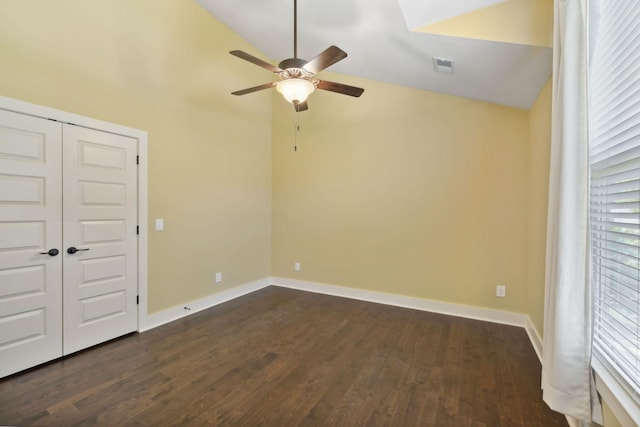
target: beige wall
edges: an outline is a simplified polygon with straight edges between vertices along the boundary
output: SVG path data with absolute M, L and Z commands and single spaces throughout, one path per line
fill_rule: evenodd
M 65 0 L 51 1 L 29 0 L 2 0 L 0 4 L 0 94 L 17 99 L 149 131 L 149 203 L 150 227 L 154 218 L 165 218 L 166 232 L 149 232 L 149 312 L 156 312 L 230 287 L 266 277 L 270 275 L 271 173 L 271 97 L 267 94 L 256 94 L 250 98 L 234 98 L 228 92 L 265 80 L 265 71 L 233 58 L 227 51 L 238 48 L 253 51 L 249 45 L 193 2 L 181 0 Z M 223 272 L 223 285 L 214 285 L 214 273 Z
M 604 422 L 603 426 L 606 427 L 623 427 L 622 423 L 617 419 L 615 415 L 607 404 L 607 402 L 603 401 L 603 414 Z
M 427 25 L 416 30 L 420 32 L 476 39 L 537 46 L 552 47 L 553 35 L 553 0 L 508 0 L 461 15 Z
M 352 80 L 367 89 L 359 100 L 320 91 L 312 96 L 310 111 L 300 115 L 299 152 L 293 152 L 293 112 L 278 96 L 267 92 L 240 98 L 230 96 L 228 91 L 264 81 L 264 71 L 229 56 L 227 51 L 237 48 L 253 51 L 249 45 L 191 1 L 59 0 L 61 1 L 7 0 L 0 2 L 0 53 L 3 59 L 0 94 L 149 131 L 150 222 L 159 217 L 165 218 L 166 231 L 150 232 L 149 311 L 154 312 L 272 274 L 322 282 L 466 304 L 525 312 L 527 297 L 527 164 L 528 112 L 370 81 Z M 271 246 L 271 138 L 273 138 L 273 226 L 276 231 Z M 499 300 L 494 296 L 496 284 L 507 284 L 508 298 Z M 223 286 L 212 284 L 215 271 L 224 272 Z M 293 274 L 293 261 L 304 264 L 300 274 Z M 276 112 L 271 132 L 271 102 Z
M 527 214 L 527 305 L 526 312 L 530 317 L 541 338 L 543 330 L 545 276 L 546 236 L 550 149 L 551 131 L 551 88 L 552 84 L 550 78 L 529 113 L 529 149 L 527 154 L 528 164 L 527 193 L 528 197 Z
M 326 92 L 315 92 L 310 99 L 310 111 L 300 114 L 300 130 L 297 136 L 298 151 L 294 152 L 294 126 L 292 108 L 276 99 L 274 105 L 273 143 L 273 275 L 450 302 L 522 312 L 526 311 L 526 292 L 528 112 L 470 100 L 376 82 L 328 74 L 325 78 L 365 87 L 365 94 L 358 100 Z M 503 299 L 494 296 L 497 284 L 506 284 L 508 297 Z M 295 273 L 293 267 L 295 261 L 302 263 L 302 271 Z
M 0 75 L 0 94 L 149 131 L 150 219 L 165 218 L 166 231 L 150 233 L 150 311 L 158 311 L 236 285 L 273 275 L 528 313 L 541 333 L 550 92 L 549 84 L 531 112 L 370 81 L 336 77 L 367 88 L 360 100 L 323 92 L 314 93 L 309 111 L 300 115 L 299 152 L 293 152 L 293 111 L 277 94 L 265 92 L 238 99 L 228 92 L 265 80 L 264 70 L 233 58 L 227 52 L 234 48 L 253 49 L 193 2 L 172 1 L 78 0 L 6 0 L 0 3 L 0 51 L 3 69 Z M 495 284 L 507 284 L 508 298 L 499 300 L 494 296 Z M 224 272 L 223 286 L 214 286 L 212 278 L 216 271 Z M 271 265 L 271 194 L 273 189 L 273 260 Z M 301 273 L 293 273 L 294 261 L 304 264 Z M 271 141 L 273 137 L 273 184 L 271 189 Z

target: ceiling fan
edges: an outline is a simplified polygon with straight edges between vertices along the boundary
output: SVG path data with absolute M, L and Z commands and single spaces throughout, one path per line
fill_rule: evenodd
M 297 113 L 308 109 L 307 98 L 316 88 L 341 94 L 358 97 L 363 93 L 365 89 L 315 78 L 319 72 L 347 57 L 347 53 L 335 46 L 331 46 L 309 61 L 297 57 L 297 0 L 294 0 L 294 51 L 293 58 L 285 59 L 275 66 L 243 51 L 239 50 L 230 51 L 230 54 L 278 74 L 280 80 L 233 92 L 231 94 L 239 96 L 274 87 L 280 92 L 287 101 L 293 104 Z

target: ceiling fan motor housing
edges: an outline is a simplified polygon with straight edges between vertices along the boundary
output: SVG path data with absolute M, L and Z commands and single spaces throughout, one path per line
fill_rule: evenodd
M 305 60 L 300 58 L 290 58 L 284 60 L 280 62 L 278 66 L 282 69 L 285 70 L 289 68 L 301 68 L 309 62 Z

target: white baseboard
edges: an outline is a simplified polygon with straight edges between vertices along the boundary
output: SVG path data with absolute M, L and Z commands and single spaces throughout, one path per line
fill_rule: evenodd
M 542 353 L 543 345 L 542 340 L 530 317 L 526 315 L 526 322 L 525 329 L 527 333 L 540 362 L 542 364 Z
M 260 280 L 252 282 L 229 289 L 206 297 L 201 299 L 182 304 L 167 310 L 149 315 L 141 323 L 139 331 L 143 332 L 184 317 L 212 307 L 256 291 L 269 286 L 272 282 L 271 278 L 265 278 Z
M 526 327 L 528 316 L 519 313 L 438 301 L 385 293 L 318 283 L 279 277 L 273 277 L 272 285 L 277 286 L 324 294 L 372 302 L 401 307 L 449 315 L 490 322 L 521 327 Z
M 529 316 L 521 313 L 437 301 L 386 293 L 279 277 L 272 277 L 252 282 L 211 295 L 204 298 L 186 303 L 161 312 L 148 315 L 141 324 L 140 332 L 145 331 L 237 298 L 272 285 L 305 291 L 401 307 L 478 320 L 520 327 L 525 329 L 537 355 L 541 360 L 542 350 L 542 342 Z

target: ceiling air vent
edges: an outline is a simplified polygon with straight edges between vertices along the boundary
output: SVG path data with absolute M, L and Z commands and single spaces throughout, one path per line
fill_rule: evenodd
M 437 57 L 433 57 L 433 62 L 435 71 L 441 73 L 454 74 L 454 61 L 450 59 L 441 58 Z

